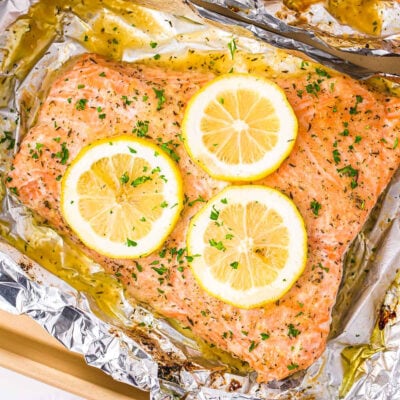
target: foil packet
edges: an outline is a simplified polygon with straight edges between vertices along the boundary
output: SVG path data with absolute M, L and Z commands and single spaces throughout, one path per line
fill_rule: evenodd
M 221 7 L 220 11 L 214 7 L 215 12 L 225 11 L 234 14 L 250 22 L 263 24 L 266 28 L 285 34 L 295 35 L 299 34 L 313 40 L 315 44 L 321 43 L 327 48 L 332 48 L 354 53 L 380 56 L 400 54 L 400 5 L 399 1 L 383 0 L 363 0 L 359 1 L 347 0 L 331 0 L 327 1 L 311 0 L 189 0 L 194 4 L 206 8 L 214 6 Z
M 400 200 L 400 175 L 399 171 L 367 224 L 348 251 L 345 262 L 343 282 L 333 315 L 331 338 L 323 356 L 307 370 L 298 373 L 282 381 L 258 385 L 254 372 L 236 374 L 227 367 L 228 361 L 221 356 L 205 353 L 201 346 L 171 323 L 127 299 L 118 280 L 106 274 L 101 267 L 80 253 L 69 241 L 38 221 L 2 187 L 2 206 L 0 220 L 0 307 L 9 312 L 29 315 L 69 349 L 83 354 L 90 365 L 97 367 L 118 380 L 148 391 L 152 399 L 226 400 L 231 399 L 351 399 L 364 398 L 395 399 L 400 391 L 399 362 L 400 322 L 397 318 L 400 277 L 396 276 L 400 260 Z M 322 63 L 359 78 L 369 76 L 370 72 L 361 70 L 344 61 L 311 47 L 247 24 L 223 30 L 225 20 L 213 14 L 211 20 L 219 22 L 218 26 L 208 24 L 191 9 L 178 1 L 169 2 L 166 14 L 159 2 L 146 2 L 141 6 L 125 1 L 90 1 L 86 4 L 70 2 L 64 7 L 58 7 L 55 1 L 19 2 L 9 0 L 0 3 L 0 63 L 1 69 L 0 144 L 1 148 L 0 169 L 2 175 L 9 170 L 15 144 L 34 122 L 35 115 L 54 75 L 70 58 L 88 51 L 94 51 L 125 61 L 152 59 L 157 54 L 183 54 L 189 49 L 226 52 L 233 38 L 239 50 L 249 53 L 268 55 L 267 59 L 274 64 L 277 50 L 254 36 L 283 48 L 295 48 Z M 120 27 L 127 42 L 114 43 L 91 41 L 98 31 L 109 28 L 104 34 L 111 35 L 115 26 Z M 275 62 L 274 67 L 283 70 L 293 67 L 300 59 L 293 54 L 281 65 Z M 160 43 L 156 51 L 149 46 L 151 40 Z M 237 59 L 239 68 L 246 69 Z

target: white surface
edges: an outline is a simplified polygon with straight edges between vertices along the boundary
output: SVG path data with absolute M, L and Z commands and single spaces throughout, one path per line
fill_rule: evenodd
M 0 367 L 0 398 L 3 400 L 83 400 L 83 399 L 48 385 Z

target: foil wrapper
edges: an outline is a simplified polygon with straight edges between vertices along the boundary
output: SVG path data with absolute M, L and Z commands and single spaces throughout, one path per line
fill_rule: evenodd
M 114 278 L 106 277 L 100 266 L 79 254 L 67 240 L 48 227 L 38 224 L 27 210 L 2 189 L 3 198 L 0 219 L 0 232 L 4 239 L 0 243 L 0 308 L 12 313 L 29 315 L 69 349 L 84 355 L 88 364 L 101 369 L 115 379 L 150 392 L 151 399 L 164 400 L 183 398 L 191 400 L 270 399 L 393 399 L 400 398 L 400 312 L 398 302 L 400 291 L 400 275 L 396 275 L 400 265 L 400 174 L 399 170 L 390 186 L 373 212 L 368 222 L 347 253 L 342 284 L 333 315 L 331 338 L 322 357 L 307 370 L 299 372 L 282 381 L 258 385 L 255 373 L 239 374 L 231 373 L 222 360 L 208 358 L 195 340 L 184 335 L 167 321 L 125 298 L 123 290 Z M 152 58 L 156 52 L 147 45 L 153 40 L 159 41 L 158 54 L 181 54 L 192 48 L 207 51 L 226 51 L 228 43 L 235 37 L 239 49 L 251 53 L 269 54 L 273 63 L 276 50 L 263 41 L 282 48 L 299 50 L 322 63 L 358 78 L 372 74 L 312 47 L 264 30 L 244 22 L 225 30 L 220 29 L 227 20 L 210 12 L 208 17 L 219 23 L 217 27 L 206 23 L 194 12 L 190 19 L 180 16 L 193 10 L 178 1 L 170 2 L 166 10 L 154 11 L 157 2 L 144 3 L 153 9 L 140 7 L 122 0 L 109 7 L 105 1 L 100 8 L 80 16 L 72 10 L 63 10 L 50 24 L 54 29 L 44 37 L 41 48 L 35 47 L 23 63 L 7 64 L 15 49 L 15 39 L 6 28 L 37 2 L 7 0 L 0 3 L 0 52 L 1 80 L 0 130 L 3 135 L 0 169 L 3 173 L 9 169 L 14 144 L 29 128 L 54 73 L 72 57 L 85 52 L 85 32 L 94 27 L 99 20 L 122 24 L 136 40 L 135 45 L 125 46 L 117 58 L 128 62 Z M 127 23 L 119 13 L 117 5 L 123 8 L 134 7 L 134 12 L 158 29 L 144 30 Z M 48 259 L 38 257 L 37 249 L 51 248 L 57 256 L 57 267 L 49 270 L 58 275 L 63 275 L 77 290 L 44 268 Z M 99 288 L 109 288 L 115 299 L 112 305 L 99 303 Z M 294 56 L 281 65 L 273 64 L 276 69 L 293 68 L 298 59 Z M 27 24 L 23 17 L 16 23 Z M 34 263 L 28 256 L 39 260 Z
M 219 6 L 228 13 L 233 13 L 251 23 L 261 23 L 268 29 L 283 33 L 294 35 L 300 34 L 311 39 L 316 43 L 322 43 L 325 47 L 338 49 L 348 52 L 378 56 L 400 54 L 400 5 L 398 1 L 379 0 L 373 3 L 365 1 L 355 2 L 343 0 L 331 1 L 271 0 L 188 0 L 197 5 L 207 7 L 207 3 L 212 6 Z M 380 27 L 379 31 L 375 32 L 375 27 L 370 32 L 364 32 L 357 26 L 361 20 Z M 343 12 L 345 21 L 341 21 L 329 11 L 329 3 Z M 351 20 L 345 16 L 353 12 L 360 15 Z M 367 6 L 370 6 L 371 14 L 368 14 Z M 376 14 L 376 21 L 372 20 Z

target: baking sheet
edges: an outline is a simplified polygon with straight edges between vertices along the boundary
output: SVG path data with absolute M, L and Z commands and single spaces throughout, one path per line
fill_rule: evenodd
M 129 385 L 120 383 L 105 374 L 99 369 L 88 366 L 81 355 L 70 351 L 51 336 L 38 324 L 28 316 L 10 314 L 0 310 L 0 366 L 11 370 L 47 384 L 69 392 L 88 400 L 133 400 L 148 400 L 150 395 Z

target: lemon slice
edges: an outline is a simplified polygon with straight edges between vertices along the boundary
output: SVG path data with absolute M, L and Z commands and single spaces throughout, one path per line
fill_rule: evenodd
M 241 308 L 253 308 L 278 299 L 288 291 L 304 270 L 307 254 L 307 237 L 304 222 L 296 207 L 291 200 L 281 193 L 268 187 L 252 185 L 228 187 L 208 202 L 206 206 L 195 215 L 190 224 L 187 242 L 187 248 L 192 260 L 190 264 L 196 278 L 201 287 L 212 295 L 226 302 Z
M 186 148 L 192 159 L 214 178 L 232 181 L 248 181 L 262 178 L 277 169 L 290 152 L 293 147 L 297 134 L 298 126 L 296 117 L 282 90 L 273 82 L 257 76 L 246 74 L 227 74 L 215 79 L 202 88 L 189 102 L 185 112 L 182 128 Z
M 175 225 L 183 205 L 182 181 L 176 164 L 161 150 L 150 142 L 127 136 L 121 136 L 97 141 L 81 150 L 66 172 L 62 180 L 61 209 L 63 217 L 84 244 L 102 254 L 115 258 L 134 258 L 146 255 L 160 247 Z

